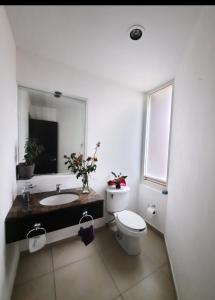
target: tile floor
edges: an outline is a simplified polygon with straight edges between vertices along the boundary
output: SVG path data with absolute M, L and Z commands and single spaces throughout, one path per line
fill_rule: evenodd
M 22 253 L 16 277 L 12 300 L 172 300 L 176 299 L 172 280 L 169 268 L 165 245 L 163 238 L 155 231 L 148 227 L 147 233 L 142 240 L 142 253 L 137 256 L 127 256 L 114 239 L 113 232 L 106 226 L 95 231 L 95 241 L 86 247 L 79 239 L 69 239 L 47 247 L 39 251 L 32 254 L 27 253 Z

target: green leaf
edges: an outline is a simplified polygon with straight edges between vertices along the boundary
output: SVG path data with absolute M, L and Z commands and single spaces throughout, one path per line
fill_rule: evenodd
M 118 178 L 117 177 L 116 173 L 112 172 L 111 172 L 114 176 L 114 177 Z

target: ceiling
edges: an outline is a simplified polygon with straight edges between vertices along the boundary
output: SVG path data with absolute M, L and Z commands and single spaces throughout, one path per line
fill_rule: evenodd
M 201 10 L 200 6 L 120 6 L 85 6 L 72 6 L 6 6 L 6 8 L 18 48 L 67 65 L 94 75 L 140 91 L 146 91 L 173 78 L 182 57 L 185 47 L 188 42 L 194 26 Z M 135 41 L 129 40 L 128 28 L 136 23 L 144 26 L 145 31 L 141 40 Z

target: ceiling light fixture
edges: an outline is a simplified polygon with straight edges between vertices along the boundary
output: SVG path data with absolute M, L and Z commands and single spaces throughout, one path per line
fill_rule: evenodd
M 145 32 L 145 28 L 143 26 L 139 25 L 134 25 L 130 27 L 129 30 L 129 35 L 131 39 L 137 41 L 135 40 L 139 40 L 142 36 L 144 30 Z

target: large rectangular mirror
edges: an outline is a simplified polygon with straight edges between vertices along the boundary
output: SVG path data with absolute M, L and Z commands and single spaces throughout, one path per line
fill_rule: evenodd
M 25 146 L 27 141 L 34 141 L 42 150 L 35 162 L 34 175 L 45 174 L 69 173 L 65 165 L 64 154 L 68 155 L 74 152 L 85 154 L 86 115 L 86 100 L 65 96 L 58 92 L 53 93 L 41 91 L 30 88 L 19 86 L 18 91 L 18 162 L 21 163 L 25 162 L 24 156 L 25 154 Z

